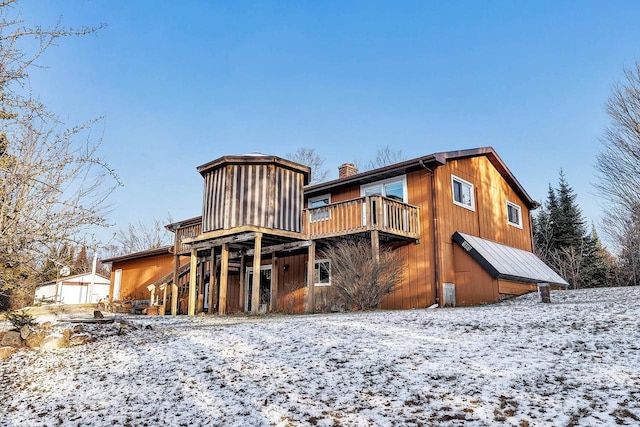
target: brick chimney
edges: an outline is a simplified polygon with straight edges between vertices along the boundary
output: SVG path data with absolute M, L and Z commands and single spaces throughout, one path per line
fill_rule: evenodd
M 338 167 L 339 173 L 339 178 L 343 178 L 354 175 L 358 173 L 358 169 L 356 168 L 355 164 L 351 163 L 345 163 Z

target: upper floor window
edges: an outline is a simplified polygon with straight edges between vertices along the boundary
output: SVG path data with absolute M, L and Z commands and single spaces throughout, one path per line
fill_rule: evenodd
M 327 206 L 331 203 L 331 195 L 329 194 L 313 197 L 308 199 L 308 208 L 319 208 Z M 311 222 L 326 220 L 330 218 L 330 213 L 328 209 L 320 209 L 312 212 L 310 218 Z
M 407 203 L 407 194 L 406 177 L 404 174 L 403 176 L 395 177 L 388 179 L 361 186 L 361 196 L 370 196 L 381 195 L 388 198 L 404 202 Z
M 457 205 L 471 210 L 475 210 L 475 205 L 473 184 L 470 183 L 456 176 L 452 175 L 452 183 L 453 203 Z
M 511 202 L 507 201 L 506 205 L 507 209 L 507 220 L 508 224 L 520 228 L 524 227 L 522 225 L 521 207 Z

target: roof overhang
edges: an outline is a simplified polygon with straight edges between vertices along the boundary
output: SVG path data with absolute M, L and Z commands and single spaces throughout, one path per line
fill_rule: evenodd
M 485 156 L 519 196 L 529 209 L 535 209 L 541 205 L 531 198 L 492 147 L 481 147 L 470 149 L 435 153 L 391 165 L 326 182 L 305 187 L 305 195 L 311 197 L 327 193 L 335 189 L 364 184 L 392 177 L 423 168 L 433 169 L 443 165 L 448 161 L 481 156 Z
M 137 252 L 123 255 L 106 259 L 100 260 L 101 263 L 110 263 L 128 261 L 132 260 L 139 259 L 147 258 L 160 255 L 171 254 L 171 250 L 174 246 L 164 246 L 164 247 Z
M 527 283 L 546 283 L 568 287 L 568 283 L 534 254 L 530 252 L 459 232 L 455 232 L 451 239 L 458 244 L 486 271 L 495 279 L 499 279 Z
M 217 169 L 229 165 L 248 165 L 257 164 L 255 165 L 273 164 L 283 168 L 295 171 L 303 175 L 305 184 L 309 183 L 311 172 L 310 167 L 276 156 L 259 153 L 253 153 L 249 154 L 224 156 L 212 161 L 197 167 L 197 171 L 203 176 L 213 169 Z

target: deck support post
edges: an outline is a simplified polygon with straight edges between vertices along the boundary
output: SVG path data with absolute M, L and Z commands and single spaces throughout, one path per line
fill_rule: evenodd
M 173 281 L 171 291 L 171 315 L 176 317 L 177 313 L 178 291 L 179 274 L 180 262 L 180 257 L 177 252 L 177 242 L 175 246 L 176 249 L 174 259 L 174 268 Z
M 196 313 L 200 313 L 204 311 L 204 286 L 206 266 L 206 258 L 203 258 L 201 264 L 200 262 L 199 271 L 198 289 L 197 296 L 197 308 Z
M 229 245 L 229 243 L 223 243 L 222 248 L 220 270 L 220 287 L 218 307 L 219 307 L 219 315 L 225 315 L 227 311 L 227 300 L 228 278 Z
M 373 258 L 376 263 L 379 263 L 380 259 L 379 237 L 379 233 L 378 230 L 372 230 L 371 233 L 371 240 L 372 254 Z
M 278 258 L 275 252 L 272 254 L 271 273 L 271 302 L 270 311 L 277 311 L 278 301 L 277 303 L 278 295 Z
M 188 312 L 189 316 L 195 316 L 196 306 L 197 268 L 197 249 L 192 249 L 190 257 L 190 272 L 189 289 Z
M 211 247 L 210 269 L 209 274 L 209 288 L 207 301 L 208 309 L 208 314 L 214 314 L 214 308 L 215 294 L 217 279 L 216 275 L 217 269 L 216 259 L 215 254 L 215 247 Z
M 305 311 L 308 313 L 313 313 L 315 310 L 315 291 L 314 287 L 315 277 L 315 258 L 316 242 L 313 240 L 311 244 L 308 248 L 307 283 L 307 305 Z
M 252 293 L 251 297 L 252 299 L 251 310 L 252 314 L 259 314 L 260 292 L 260 281 L 261 253 L 262 233 L 256 233 L 255 238 L 253 264 L 253 272 Z
M 246 312 L 245 300 L 246 294 L 245 296 L 246 282 L 246 258 L 244 254 L 242 254 L 240 260 L 240 266 L 239 289 L 239 302 L 240 312 Z

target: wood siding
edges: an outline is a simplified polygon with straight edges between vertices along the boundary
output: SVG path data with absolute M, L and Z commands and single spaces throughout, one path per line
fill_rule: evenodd
M 271 164 L 249 164 L 247 165 L 229 165 L 209 171 L 204 177 L 205 181 L 203 199 L 203 232 L 236 228 L 246 225 L 297 232 L 301 232 L 301 220 L 303 205 L 303 174 Z
M 391 294 L 383 300 L 382 309 L 403 309 L 428 307 L 436 302 L 434 275 L 433 252 L 433 227 L 431 181 L 430 173 L 424 169 L 407 174 L 407 188 L 408 204 L 416 207 L 415 213 L 418 219 L 419 226 L 417 235 L 420 239 L 419 243 L 412 241 L 396 243 L 391 246 L 393 250 L 400 253 L 404 263 L 404 276 L 401 285 Z M 361 191 L 359 185 L 331 193 L 331 203 L 337 203 L 360 198 Z M 316 293 L 317 304 L 321 304 L 326 294 L 331 291 L 329 287 L 319 287 Z M 304 259 L 301 266 L 302 274 L 304 273 Z M 388 243 L 381 246 L 389 247 Z M 361 201 L 356 205 L 361 206 Z M 362 219 L 362 214 L 358 217 Z M 321 253 L 321 249 L 317 252 Z
M 530 220 L 529 211 L 523 202 L 486 157 L 480 156 L 471 158 L 450 161 L 435 170 L 437 193 L 436 199 L 438 218 L 439 259 L 441 276 L 441 283 L 447 282 L 456 284 L 456 297 L 459 305 L 469 305 L 499 300 L 498 283 L 493 279 L 463 251 L 450 239 L 454 232 L 459 231 L 527 251 L 532 251 Z M 454 204 L 452 190 L 452 174 L 474 185 L 475 211 Z M 521 207 L 522 228 L 515 227 L 507 223 L 507 200 Z
M 120 299 L 133 298 L 139 300 L 149 299 L 150 293 L 146 287 L 162 277 L 172 272 L 174 265 L 174 256 L 170 253 L 149 257 L 119 262 L 114 262 L 112 266 L 110 285 L 110 299 L 113 295 L 113 290 L 115 274 L 115 270 L 122 269 L 122 274 L 120 292 Z M 183 263 L 187 261 L 187 258 L 182 258 Z
M 431 175 L 425 170 L 419 170 L 406 175 L 408 203 L 419 208 L 420 239 L 419 243 L 412 243 L 398 244 L 393 247 L 394 251 L 399 252 L 405 263 L 405 274 L 402 282 L 395 292 L 383 299 L 382 308 L 387 309 L 398 309 L 425 308 L 435 303 L 435 292 L 433 254 L 433 227 L 431 181 Z

